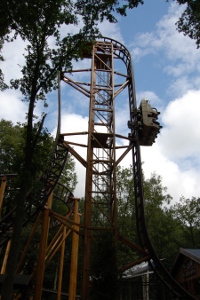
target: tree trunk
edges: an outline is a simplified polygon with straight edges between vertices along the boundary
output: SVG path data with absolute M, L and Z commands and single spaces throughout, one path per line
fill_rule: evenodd
M 17 197 L 17 205 L 15 219 L 13 228 L 13 232 L 10 250 L 8 257 L 7 265 L 6 269 L 5 278 L 2 291 L 2 295 L 1 300 L 12 300 L 13 288 L 15 272 L 16 265 L 20 246 L 20 239 L 24 217 L 24 213 L 25 203 L 27 195 L 29 188 L 27 184 L 26 185 L 27 178 L 28 177 L 24 178 L 21 185 L 21 189 Z
M 13 228 L 13 232 L 10 250 L 8 257 L 8 259 L 3 287 L 1 300 L 12 300 L 13 286 L 14 284 L 15 270 L 19 253 L 20 245 L 20 239 L 24 220 L 25 206 L 26 200 L 29 192 L 30 192 L 34 175 L 33 173 L 32 164 L 33 154 L 34 150 L 32 145 L 33 143 L 33 132 L 32 130 L 33 114 L 35 98 L 34 96 L 30 97 L 28 117 L 27 126 L 26 143 L 25 154 L 25 159 L 23 169 L 21 173 L 19 174 L 20 178 L 20 191 L 16 199 L 17 206 Z

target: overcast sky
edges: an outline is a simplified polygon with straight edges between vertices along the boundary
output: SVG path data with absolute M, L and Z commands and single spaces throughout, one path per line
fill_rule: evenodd
M 149 178 L 153 172 L 162 176 L 163 185 L 167 187 L 169 193 L 176 202 L 182 195 L 186 197 L 200 196 L 200 81 L 200 50 L 196 49 L 195 42 L 177 32 L 175 23 L 180 15 L 183 8 L 172 2 L 167 3 L 163 0 L 151 0 L 134 10 L 129 12 L 127 18 L 120 18 L 118 24 L 109 24 L 105 22 L 100 25 L 103 35 L 117 40 L 124 44 L 131 53 L 135 77 L 137 100 L 138 104 L 143 97 L 150 99 L 151 106 L 155 107 L 161 112 L 160 119 L 163 128 L 155 144 L 151 147 L 141 147 L 143 166 L 145 178 Z M 87 130 L 88 116 L 88 101 L 83 101 L 80 94 L 65 88 L 62 94 L 62 132 L 73 132 Z M 20 93 L 13 90 L 9 90 L 2 93 L 0 99 L 0 117 L 14 122 L 23 121 L 26 110 L 26 103 L 22 102 Z M 14 47 L 8 44 L 4 46 L 5 61 L 3 68 L 6 80 L 17 78 L 20 73 L 20 67 L 23 63 L 23 54 L 24 45 L 22 41 L 17 40 Z M 56 122 L 56 107 L 57 95 L 55 91 L 49 98 L 48 116 L 46 124 L 51 133 L 55 132 Z M 116 117 L 121 131 L 126 131 L 129 114 L 126 106 L 121 106 L 119 110 L 116 106 Z M 77 164 L 78 178 L 79 182 L 76 192 L 76 197 L 84 196 L 84 169 Z M 122 163 L 127 166 L 132 162 L 129 154 Z M 39 106 L 37 110 L 38 115 L 43 108 Z M 85 62 L 81 62 L 82 67 Z M 65 28 L 62 33 L 65 34 Z

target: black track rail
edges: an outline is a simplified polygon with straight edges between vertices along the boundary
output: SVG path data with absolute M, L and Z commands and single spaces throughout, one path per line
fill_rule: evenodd
M 43 208 L 46 203 L 49 196 L 52 192 L 57 184 L 61 175 L 66 162 L 69 150 L 65 144 L 63 143 L 64 139 L 60 134 L 61 120 L 60 95 L 60 78 L 58 78 L 58 86 L 59 84 L 58 93 L 58 113 L 57 132 L 56 136 L 54 149 L 52 155 L 51 160 L 46 169 L 39 180 L 39 184 L 37 190 L 31 192 L 28 196 L 26 200 L 25 207 L 25 216 L 23 226 L 24 226 L 32 220 L 33 216 L 37 214 L 39 210 Z M 14 207 L 10 212 L 1 219 L 0 224 L 0 231 L 1 239 L 0 246 L 2 246 L 10 237 L 12 233 L 16 207 Z M 72 193 L 67 189 L 63 187 L 62 190 L 62 196 L 65 190 L 65 197 L 71 197 Z M 59 199 L 61 195 L 60 191 L 58 197 Z M 64 202 L 68 202 L 65 199 Z
M 74 202 L 73 198 L 74 196 L 73 194 L 65 185 L 58 182 L 54 190 L 54 197 L 59 201 L 63 203 L 67 206 L 68 210 L 68 212 L 74 208 Z
M 61 175 L 67 159 L 69 151 L 67 147 L 64 143 L 64 138 L 60 135 L 61 121 L 60 91 L 60 74 L 58 77 L 58 113 L 57 132 L 56 136 L 54 149 L 52 155 L 51 160 L 43 174 L 39 180 L 37 190 L 31 191 L 26 200 L 25 207 L 25 214 L 23 226 L 29 223 L 38 212 L 43 208 L 46 203 L 49 196 L 55 188 L 54 195 L 58 200 L 62 200 L 67 206 L 70 211 L 73 207 L 74 203 L 72 199 L 73 195 L 69 189 L 63 185 L 59 184 L 58 182 Z M 12 236 L 13 226 L 16 208 L 15 206 L 13 209 L 0 220 L 0 237 L 1 235 L 0 248 Z
M 111 43 L 113 44 L 114 54 L 118 57 L 125 63 L 127 70 L 127 78 L 129 79 L 128 90 L 129 96 L 130 118 L 131 124 L 135 124 L 134 125 L 131 130 L 130 137 L 132 140 L 132 147 L 133 169 L 134 183 L 135 199 L 136 217 L 137 229 L 140 242 L 141 246 L 149 255 L 149 262 L 152 268 L 159 277 L 162 282 L 168 287 L 172 294 L 174 298 L 171 299 L 196 299 L 182 288 L 166 269 L 158 257 L 154 249 L 149 237 L 146 225 L 144 209 L 144 201 L 143 184 L 141 162 L 140 147 L 138 135 L 137 120 L 137 108 L 133 69 L 132 67 L 131 56 L 128 50 L 121 43 L 109 38 L 105 37 L 101 39 L 105 42 Z
M 62 139 L 58 136 L 54 150 L 52 159 L 50 163 L 43 174 L 40 179 L 40 187 L 35 191 L 31 192 L 27 198 L 25 205 L 25 220 L 23 226 L 30 222 L 34 215 L 36 215 L 41 208 L 45 205 L 49 196 L 52 192 L 57 184 L 64 167 L 69 151 L 67 147 L 63 144 Z M 8 240 L 9 236 L 12 231 L 13 224 L 16 207 L 14 207 L 8 214 L 1 219 L 0 226 L 1 239 L 0 246 L 4 244 Z M 71 196 L 71 192 L 69 190 L 66 195 L 67 196 Z

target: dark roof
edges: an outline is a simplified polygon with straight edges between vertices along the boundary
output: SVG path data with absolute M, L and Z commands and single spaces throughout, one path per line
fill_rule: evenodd
M 172 274 L 177 271 L 175 271 L 177 267 L 179 262 L 184 256 L 190 259 L 191 259 L 199 264 L 200 264 L 200 249 L 188 249 L 180 248 L 179 251 L 178 255 L 177 255 L 171 272 Z
M 197 262 L 200 263 L 200 249 L 186 249 L 180 248 L 179 252 L 187 257 L 192 259 Z

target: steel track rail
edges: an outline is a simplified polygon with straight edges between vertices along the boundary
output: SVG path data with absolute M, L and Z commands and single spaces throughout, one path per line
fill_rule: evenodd
M 149 255 L 149 262 L 151 266 L 154 271 L 158 276 L 163 283 L 168 287 L 175 299 L 195 299 L 194 297 L 182 288 L 166 269 L 158 257 L 154 249 L 149 237 L 146 225 L 144 209 L 144 201 L 143 184 L 141 162 L 140 147 L 138 135 L 137 122 L 137 108 L 135 88 L 133 71 L 130 53 L 124 45 L 112 39 L 105 37 L 101 38 L 105 42 L 112 43 L 113 45 L 115 55 L 121 59 L 126 66 L 127 70 L 127 77 L 129 80 L 128 87 L 129 99 L 130 117 L 130 121 L 135 125 L 131 130 L 130 136 L 133 141 L 132 148 L 133 170 L 134 181 L 135 201 L 136 217 L 137 229 L 140 242 L 141 246 Z
M 54 149 L 53 157 L 51 162 L 43 174 L 40 179 L 40 187 L 38 190 L 31 192 L 27 198 L 25 205 L 25 220 L 22 226 L 24 226 L 30 222 L 34 215 L 36 215 L 41 208 L 45 205 L 47 200 L 49 196 L 52 192 L 57 184 L 63 169 L 68 155 L 69 150 L 63 145 L 62 140 L 58 139 L 56 142 L 56 145 Z M 10 212 L 5 216 L 1 219 L 0 226 L 1 239 L 0 246 L 4 244 L 8 239 L 12 230 L 14 218 L 16 207 L 14 207 L 11 212 Z M 69 197 L 71 194 L 71 192 L 68 192 Z
M 61 111 L 60 100 L 60 78 L 59 76 L 58 81 L 59 88 L 58 89 L 58 114 L 57 131 L 53 153 L 51 160 L 49 164 L 39 180 L 39 186 L 36 191 L 32 191 L 28 196 L 26 200 L 25 207 L 25 220 L 23 226 L 29 223 L 31 220 L 46 203 L 49 196 L 52 192 L 57 184 L 66 162 L 68 156 L 69 150 L 65 144 L 63 143 L 64 139 L 60 134 L 61 122 L 61 114 L 60 109 Z M 15 206 L 8 214 L 1 219 L 0 224 L 0 232 L 1 238 L 0 247 L 9 239 L 10 239 L 13 228 L 14 219 L 16 208 Z M 73 194 L 65 189 L 65 195 L 69 197 Z M 62 190 L 64 191 L 64 187 Z

